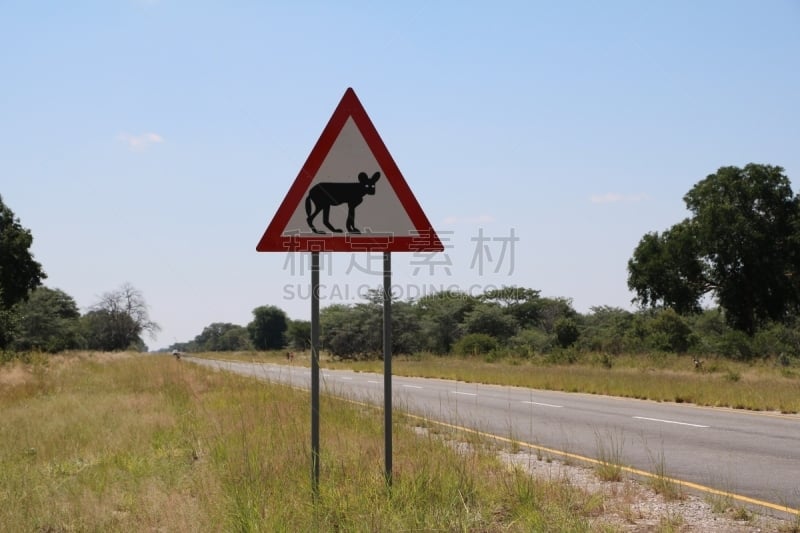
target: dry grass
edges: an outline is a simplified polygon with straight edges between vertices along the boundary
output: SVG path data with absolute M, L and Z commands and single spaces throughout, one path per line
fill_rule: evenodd
M 596 429 L 595 436 L 597 451 L 597 462 L 594 467 L 599 478 L 604 481 L 611 482 L 620 482 L 623 478 L 623 456 L 625 441 L 625 435 L 620 431 L 616 431 L 608 430 L 603 433 Z
M 13 384 L 0 389 L 0 467 L 4 474 L 0 483 L 0 522 L 13 531 L 110 530 L 149 530 L 194 531 L 210 525 L 197 510 L 203 503 L 198 494 L 213 478 L 201 469 L 195 469 L 186 437 L 174 428 L 180 425 L 180 416 L 174 403 L 164 400 L 171 388 L 167 383 L 169 376 L 135 358 L 80 355 L 39 360 L 30 365 L 2 368 L 0 374 L 16 376 Z
M 165 356 L 108 357 L 79 354 L 60 358 L 40 358 L 26 365 L 1 366 L 0 411 L 0 522 L 7 531 L 378 531 L 405 530 L 492 531 L 590 531 L 590 518 L 598 513 L 597 499 L 568 484 L 537 481 L 517 471 L 510 471 L 492 453 L 477 447 L 470 453 L 458 453 L 438 436 L 426 438 L 414 433 L 402 416 L 394 418 L 394 481 L 390 490 L 383 479 L 383 417 L 380 411 L 330 398 L 322 398 L 322 468 L 318 501 L 311 499 L 308 393 L 189 365 Z

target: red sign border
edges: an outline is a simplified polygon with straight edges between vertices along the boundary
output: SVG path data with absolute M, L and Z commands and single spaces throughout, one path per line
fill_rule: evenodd
M 440 252 L 444 250 L 444 246 L 424 213 L 353 89 L 348 87 L 342 98 L 258 244 L 256 250 L 260 252 L 303 252 L 357 252 L 361 251 Z M 352 118 L 384 174 L 394 190 L 401 204 L 406 211 L 416 231 L 416 235 L 393 235 L 343 234 L 333 237 L 307 233 L 295 235 L 283 235 L 291 216 L 300 205 L 305 195 L 345 124 L 348 118 Z

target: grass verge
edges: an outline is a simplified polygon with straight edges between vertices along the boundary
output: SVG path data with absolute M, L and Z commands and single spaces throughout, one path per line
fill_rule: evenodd
M 307 531 L 316 530 L 375 531 L 417 530 L 482 531 L 589 531 L 598 505 L 595 497 L 565 483 L 539 481 L 500 462 L 493 454 L 477 448 L 467 453 L 456 451 L 439 437 L 421 437 L 404 417 L 397 417 L 394 432 L 394 480 L 388 490 L 383 477 L 383 419 L 381 411 L 323 397 L 320 494 L 316 504 L 311 498 L 308 394 L 278 385 L 271 385 L 190 365 L 165 356 L 110 357 L 84 354 L 0 367 L 0 521 L 8 531 L 157 531 Z

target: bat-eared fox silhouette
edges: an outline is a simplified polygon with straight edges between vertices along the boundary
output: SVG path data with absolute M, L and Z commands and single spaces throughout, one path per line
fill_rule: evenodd
M 362 203 L 364 195 L 375 195 L 375 184 L 381 176 L 380 172 L 375 172 L 371 178 L 364 171 L 358 174 L 358 182 L 333 183 L 329 182 L 319 183 L 311 188 L 305 201 L 305 208 L 307 216 L 307 223 L 313 232 L 321 234 L 326 233 L 317 229 L 313 224 L 314 219 L 321 211 L 323 215 L 323 223 L 331 232 L 340 233 L 343 231 L 332 226 L 329 219 L 331 206 L 347 203 L 348 211 L 346 222 L 347 233 L 362 233 L 355 226 L 355 208 Z M 314 209 L 312 213 L 312 202 Z

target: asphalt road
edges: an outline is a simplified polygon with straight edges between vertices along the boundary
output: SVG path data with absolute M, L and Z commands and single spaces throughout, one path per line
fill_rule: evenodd
M 604 448 L 607 456 L 644 472 L 662 471 L 667 476 L 779 506 L 800 510 L 800 420 L 798 416 L 701 407 L 684 404 L 663 403 L 604 396 L 468 383 L 446 380 L 392 376 L 393 409 L 507 438 L 586 457 L 597 458 Z M 383 374 L 322 369 L 321 392 L 383 405 Z M 304 388 L 310 387 L 310 369 L 298 366 L 244 363 L 186 358 L 193 362 Z

